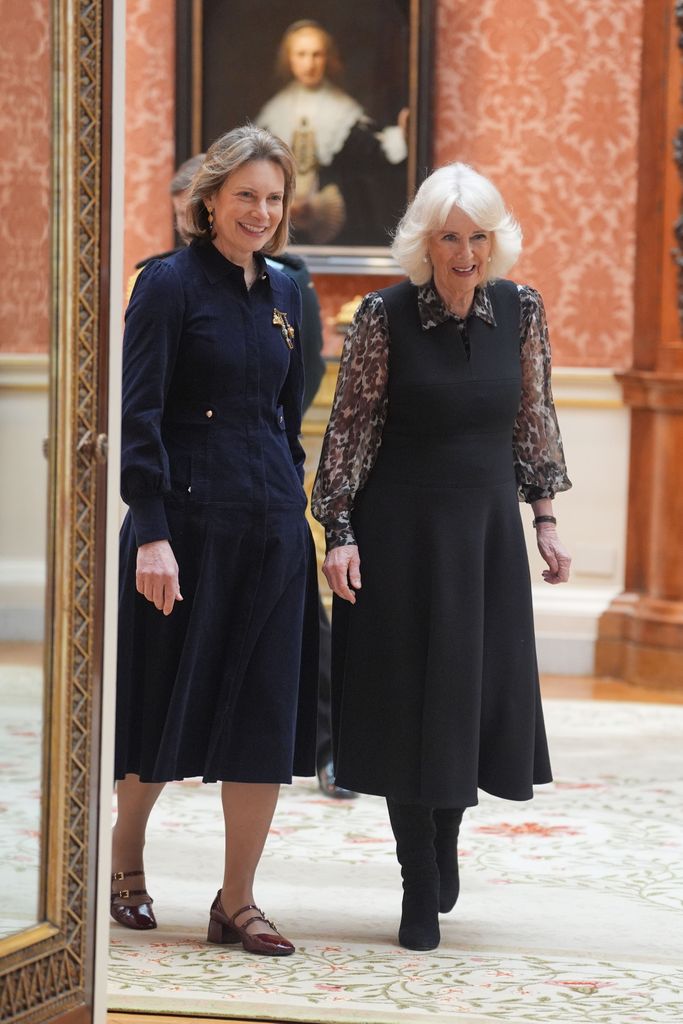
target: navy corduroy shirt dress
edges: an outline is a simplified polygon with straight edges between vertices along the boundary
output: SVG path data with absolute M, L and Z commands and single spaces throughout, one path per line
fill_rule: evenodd
M 299 337 L 300 295 L 291 280 L 258 257 L 260 274 L 247 291 L 242 268 L 231 264 L 212 244 L 197 242 L 165 259 L 149 262 L 136 283 L 126 314 L 123 361 L 122 438 L 122 496 L 130 507 L 121 530 L 118 673 L 115 775 L 138 774 L 142 781 L 164 781 L 200 775 L 204 781 L 289 782 L 293 774 L 314 774 L 317 670 L 317 594 L 313 544 L 304 514 L 303 451 L 299 439 L 304 379 Z M 135 590 L 137 546 L 168 538 L 178 563 L 182 600 L 167 618 Z M 293 339 L 282 326 L 282 320 L 294 328 Z

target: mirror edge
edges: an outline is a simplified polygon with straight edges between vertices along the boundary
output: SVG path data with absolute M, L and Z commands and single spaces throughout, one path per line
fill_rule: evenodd
M 107 419 L 100 378 L 100 350 L 108 325 L 100 293 L 100 279 L 107 262 L 108 175 L 103 174 L 103 149 L 107 152 L 108 115 L 103 116 L 102 96 L 111 67 L 109 63 L 111 0 L 52 0 L 50 7 L 52 40 L 53 148 L 51 239 L 53 340 L 50 379 L 50 467 L 51 483 L 48 557 L 52 578 L 48 608 L 52 618 L 46 624 L 47 707 L 44 779 L 48 799 L 43 819 L 41 923 L 0 943 L 0 1017 L 4 1022 L 92 1019 L 92 1005 L 98 805 L 98 782 L 102 640 L 100 601 L 106 476 L 93 458 L 87 442 Z

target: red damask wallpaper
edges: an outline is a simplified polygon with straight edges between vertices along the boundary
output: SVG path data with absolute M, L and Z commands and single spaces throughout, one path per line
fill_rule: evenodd
M 173 245 L 172 212 L 168 186 L 174 170 L 175 4 L 169 0 L 126 0 L 126 130 L 124 271 L 126 278 L 140 259 L 168 249 Z
M 555 365 L 627 367 L 632 346 L 638 117 L 643 0 L 437 0 L 434 149 L 435 165 L 462 159 L 493 179 L 523 226 L 525 239 L 523 255 L 510 276 L 538 287 L 546 301 Z M 332 317 L 345 297 L 342 279 L 321 280 L 321 301 L 327 318 Z M 328 325 L 325 340 L 330 353 L 339 349 L 339 335 Z M 376 286 L 372 278 L 367 279 L 367 290 Z
M 642 0 L 449 0 L 436 0 L 434 131 L 435 162 L 465 159 L 494 179 L 519 218 L 525 231 L 525 252 L 514 274 L 540 288 L 546 300 L 556 364 L 623 367 L 629 363 L 633 312 L 634 218 Z M 49 148 L 49 38 L 46 0 L 21 4 L 0 0 L 3 31 L 0 41 L 0 207 L 2 307 L 0 314 L 0 348 L 6 351 L 41 351 L 47 344 Z M 126 273 L 141 258 L 172 245 L 168 184 L 173 170 L 174 4 L 169 0 L 127 0 Z M 354 292 L 372 289 L 377 281 L 329 276 L 318 281 L 324 316 L 329 320 Z M 339 347 L 339 334 L 327 327 L 328 348 Z
M 0 351 L 18 353 L 47 351 L 49 334 L 49 314 L 48 310 L 50 257 L 49 243 L 50 149 L 51 96 L 50 91 L 50 38 L 47 0 L 36 0 L 21 4 L 8 0 L 0 0 L 0 194 Z
M 494 180 L 522 223 L 526 248 L 513 276 L 541 289 L 549 313 L 556 363 L 583 366 L 625 366 L 629 362 L 632 334 L 635 209 L 642 0 L 439 0 L 436 57 L 436 105 L 435 156 L 437 164 L 456 159 L 468 161 Z
M 492 177 L 524 226 L 525 251 L 513 275 L 540 288 L 547 306 L 556 365 L 625 367 L 630 359 L 633 311 L 634 218 L 642 0 L 477 0 L 436 0 L 434 131 L 435 163 L 464 159 Z M 166 247 L 170 241 L 164 194 L 172 148 L 172 30 L 166 0 L 129 0 L 128 68 L 131 79 L 127 185 L 127 267 L 146 254 Z M 318 288 L 326 324 L 326 350 L 338 351 L 341 338 L 331 322 L 341 305 L 355 294 L 378 286 L 377 278 L 318 277 Z M 135 111 L 132 105 L 140 90 L 156 99 Z

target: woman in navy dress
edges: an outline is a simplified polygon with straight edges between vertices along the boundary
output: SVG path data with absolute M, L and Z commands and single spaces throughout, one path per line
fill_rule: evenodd
M 304 516 L 303 451 L 299 440 L 303 378 L 299 333 L 300 295 L 291 279 L 267 265 L 263 254 L 275 255 L 285 246 L 296 172 L 289 148 L 265 130 L 247 126 L 229 132 L 213 143 L 193 181 L 187 212 L 188 246 L 167 258 L 149 262 L 137 281 L 127 310 L 123 361 L 122 496 L 130 507 L 121 531 L 121 553 L 116 755 L 118 814 L 113 836 L 112 916 L 127 927 L 150 928 L 156 924 L 144 883 L 142 859 L 147 818 L 166 781 L 199 775 L 205 782 L 221 781 L 226 834 L 224 882 L 210 911 L 209 942 L 241 942 L 249 952 L 287 956 L 294 948 L 254 905 L 253 880 L 282 784 L 291 782 L 292 774 L 314 774 L 317 659 L 317 602 L 312 541 Z
M 323 569 L 334 593 L 332 677 L 336 780 L 344 788 L 386 796 L 405 883 L 399 942 L 412 949 L 433 949 L 440 941 L 438 913 L 452 909 L 458 896 L 457 837 L 464 808 L 476 804 L 478 787 L 505 799 L 529 800 L 533 784 L 551 781 L 536 665 L 529 571 L 518 500 L 531 504 L 546 583 L 566 582 L 571 560 L 557 537 L 551 499 L 569 486 L 550 386 L 550 353 L 543 302 L 535 289 L 502 279 L 521 249 L 521 232 L 492 184 L 463 163 L 438 169 L 424 182 L 400 224 L 392 250 L 411 280 L 364 297 L 346 339 L 334 403 L 313 495 L 313 512 L 326 528 L 328 552 Z

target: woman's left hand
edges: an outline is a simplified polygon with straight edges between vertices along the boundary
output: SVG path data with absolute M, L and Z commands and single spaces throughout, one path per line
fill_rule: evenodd
M 539 524 L 537 528 L 537 544 L 541 556 L 549 567 L 541 573 L 546 583 L 553 584 L 567 582 L 569 578 L 571 562 L 571 557 L 560 541 L 554 524 Z

